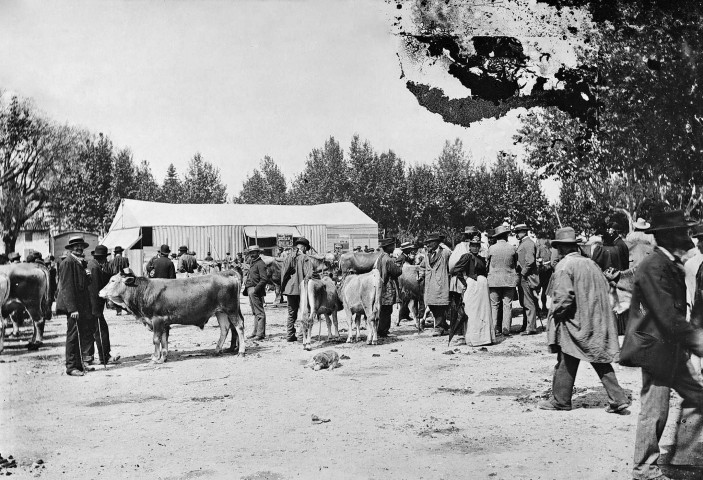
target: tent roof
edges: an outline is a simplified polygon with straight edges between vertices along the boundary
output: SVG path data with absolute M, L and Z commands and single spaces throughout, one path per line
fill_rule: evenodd
M 350 202 L 345 202 L 314 205 L 261 205 L 239 204 L 173 204 L 123 199 L 111 226 L 111 230 L 147 226 L 212 226 L 235 225 L 366 225 L 377 227 L 377 223 Z

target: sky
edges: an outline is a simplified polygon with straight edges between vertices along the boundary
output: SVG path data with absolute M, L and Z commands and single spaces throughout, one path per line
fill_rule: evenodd
M 516 151 L 511 138 L 519 124 L 518 111 L 498 120 L 488 119 L 466 128 L 444 123 L 440 116 L 424 110 L 406 88 L 397 54 L 399 40 L 392 32 L 393 6 L 379 0 L 286 0 L 195 1 L 177 0 L 64 0 L 60 2 L 4 0 L 0 3 L 0 88 L 35 100 L 36 106 L 55 120 L 107 134 L 117 147 L 130 147 L 136 161 L 149 160 L 156 179 L 161 182 L 170 163 L 182 174 L 196 151 L 219 168 L 230 195 L 237 194 L 246 178 L 267 154 L 280 165 L 289 180 L 303 169 L 308 153 L 333 135 L 346 150 L 356 132 L 378 151 L 393 150 L 408 163 L 429 163 L 439 155 L 446 140 L 461 139 L 476 161 L 492 161 L 499 150 Z

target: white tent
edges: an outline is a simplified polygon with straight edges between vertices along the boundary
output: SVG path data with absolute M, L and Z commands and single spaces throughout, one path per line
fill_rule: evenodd
M 215 258 L 223 258 L 228 251 L 234 255 L 252 244 L 274 245 L 277 235 L 305 236 L 315 250 L 322 253 L 333 250 L 335 243 L 341 243 L 346 251 L 358 245 L 376 248 L 378 241 L 378 224 L 352 203 L 346 202 L 315 205 L 254 205 L 232 204 L 172 204 L 123 199 L 116 213 L 109 232 L 102 241 L 110 250 L 119 245 L 127 251 L 133 268 L 140 273 L 145 254 L 149 255 L 162 244 L 168 244 L 173 252 L 184 244 L 196 252 L 198 258 L 203 258 L 209 250 Z

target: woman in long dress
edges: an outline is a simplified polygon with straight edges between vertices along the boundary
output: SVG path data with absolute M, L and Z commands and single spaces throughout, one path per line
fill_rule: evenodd
M 489 345 L 495 343 L 495 333 L 489 298 L 489 291 L 486 277 L 487 273 L 486 260 L 478 254 L 481 247 L 481 236 L 475 236 L 469 242 L 469 253 L 463 255 L 451 271 L 451 275 L 456 275 L 467 285 L 463 297 L 464 311 L 468 318 L 465 339 L 467 344 L 471 346 Z

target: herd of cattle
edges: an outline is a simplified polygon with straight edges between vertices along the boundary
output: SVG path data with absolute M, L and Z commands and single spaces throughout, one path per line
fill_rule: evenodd
M 196 325 L 202 329 L 210 318 L 216 317 L 220 327 L 220 335 L 215 352 L 220 353 L 229 331 L 233 329 L 230 351 L 245 354 L 244 321 L 240 307 L 241 275 L 234 270 L 223 270 L 204 275 L 173 279 L 154 279 L 121 274 L 113 276 L 99 294 L 130 312 L 153 332 L 154 353 L 152 358 L 156 363 L 167 360 L 169 327 L 174 324 Z M 339 336 L 337 313 L 344 309 L 349 324 L 347 342 L 359 341 L 362 316 L 367 320 L 367 344 L 377 344 L 377 337 L 382 285 L 380 273 L 374 266 L 380 253 L 349 252 L 342 255 L 336 263 L 331 256 L 311 256 L 317 275 L 301 284 L 300 320 L 302 324 L 304 349 L 311 350 L 313 323 L 324 315 L 328 329 L 328 339 Z M 48 269 L 40 264 L 17 263 L 0 266 L 0 305 L 2 309 L 2 327 L 0 331 L 0 353 L 4 347 L 6 323 L 11 322 L 14 336 L 18 336 L 22 319 L 26 313 L 33 324 L 33 336 L 27 348 L 36 349 L 42 345 L 44 324 L 52 316 L 49 274 Z M 418 331 L 422 331 L 424 306 L 423 300 L 424 286 L 418 278 L 419 266 L 406 263 L 398 280 L 402 309 L 413 316 Z M 270 280 L 280 292 L 282 258 L 262 257 L 267 265 Z M 621 278 L 618 288 L 620 310 L 628 308 L 631 288 L 631 275 L 624 274 Z M 336 283 L 328 274 L 335 271 L 341 273 Z
M 245 355 L 244 319 L 240 309 L 241 275 L 235 270 L 213 271 L 207 274 L 174 279 L 155 279 L 122 274 L 114 275 L 99 294 L 132 314 L 153 332 L 154 353 L 152 358 L 156 363 L 167 360 L 169 328 L 175 324 L 193 325 L 202 328 L 210 318 L 216 317 L 220 327 L 220 335 L 215 352 L 220 353 L 229 331 L 233 329 L 230 351 Z M 361 318 L 365 317 L 368 325 L 367 344 L 376 344 L 381 297 L 381 278 L 374 265 L 380 253 L 351 252 L 342 255 L 338 263 L 330 256 L 311 256 L 316 275 L 302 284 L 300 314 L 303 333 L 303 345 L 306 350 L 311 350 L 313 323 L 324 315 L 328 329 L 328 338 L 339 338 L 337 314 L 343 309 L 352 327 L 356 326 L 356 336 L 350 327 L 347 342 L 360 341 Z M 18 336 L 22 319 L 27 313 L 35 330 L 27 348 L 36 350 L 42 345 L 44 322 L 52 317 L 49 270 L 41 264 L 16 263 L 0 266 L 0 303 L 3 321 L 0 331 L 0 353 L 4 348 L 6 324 L 12 322 L 13 336 Z M 404 303 L 411 306 L 418 329 L 422 329 L 418 311 L 424 310 L 422 303 L 423 285 L 418 281 L 417 266 L 407 264 L 398 280 Z M 272 283 L 280 290 L 282 258 L 263 257 Z M 336 283 L 328 273 L 341 270 L 346 273 Z

